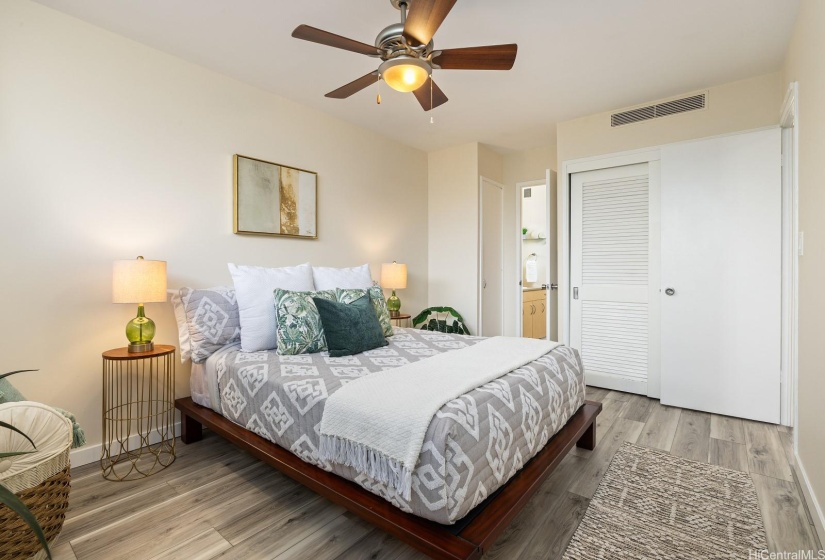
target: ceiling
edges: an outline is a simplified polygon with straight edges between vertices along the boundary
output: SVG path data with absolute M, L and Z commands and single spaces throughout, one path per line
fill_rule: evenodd
M 426 114 L 413 96 L 382 87 L 382 105 L 376 105 L 374 87 L 343 100 L 325 98 L 324 94 L 377 68 L 377 59 L 291 38 L 291 32 L 301 22 L 370 44 L 382 28 L 400 19 L 389 0 L 232 0 L 83 0 L 37 0 L 46 5 L 142 43 L 427 151 L 471 141 L 487 143 L 506 153 L 555 142 L 555 123 L 775 71 L 780 69 L 798 7 L 796 0 L 459 0 L 435 37 L 436 49 L 517 42 L 520 50 L 512 71 L 435 70 L 433 77 L 451 101 Z

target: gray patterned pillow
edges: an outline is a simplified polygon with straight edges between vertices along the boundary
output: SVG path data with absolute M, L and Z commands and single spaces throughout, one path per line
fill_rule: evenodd
M 240 340 L 240 323 L 238 307 L 234 287 L 218 287 L 206 289 L 195 289 L 184 287 L 177 291 L 172 297 L 179 333 L 181 361 L 184 362 L 189 359 L 196 363 L 201 363 L 226 344 Z
M 280 289 L 274 289 L 274 301 L 276 313 L 277 353 L 281 355 L 290 355 L 319 352 L 327 349 L 325 336 L 319 313 L 315 304 L 311 298 L 315 297 L 335 301 L 336 294 L 333 290 L 321 291 L 292 291 Z
M 348 304 L 369 293 L 370 300 L 377 316 L 385 338 L 394 334 L 389 312 L 382 289 L 378 286 L 374 286 L 368 289 L 336 289 L 336 298 L 338 302 Z

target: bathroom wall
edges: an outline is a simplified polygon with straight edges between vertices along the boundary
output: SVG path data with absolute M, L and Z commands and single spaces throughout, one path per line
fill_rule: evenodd
M 521 193 L 522 215 L 522 229 L 527 228 L 526 238 L 522 240 L 522 279 L 524 287 L 537 287 L 547 282 L 547 254 L 548 250 L 547 235 L 547 198 L 546 185 L 523 188 Z M 526 276 L 526 263 L 532 253 L 536 253 L 537 267 L 537 275 L 535 281 L 529 283 Z M 529 189 L 530 197 L 524 197 Z M 536 240 L 536 236 L 545 238 Z

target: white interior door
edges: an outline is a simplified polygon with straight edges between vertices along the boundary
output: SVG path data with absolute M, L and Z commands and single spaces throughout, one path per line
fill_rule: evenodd
M 503 250 L 504 246 L 503 231 L 503 186 L 485 178 L 480 179 L 480 284 L 479 327 L 478 331 L 481 336 L 499 336 L 503 334 L 504 301 L 503 288 Z
M 662 403 L 733 416 L 778 423 L 780 410 L 781 201 L 780 130 L 774 129 L 667 146 L 661 149 L 662 205 L 662 289 L 673 289 L 672 295 L 663 294 L 661 316 Z
M 571 344 L 581 352 L 587 384 L 658 397 L 658 162 L 644 163 L 578 173 L 571 176 L 571 289 L 570 315 Z

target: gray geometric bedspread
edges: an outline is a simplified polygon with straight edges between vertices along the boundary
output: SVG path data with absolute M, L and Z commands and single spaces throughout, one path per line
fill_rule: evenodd
M 355 482 L 405 511 L 444 524 L 455 523 L 514 475 L 561 428 L 584 401 L 583 370 L 579 353 L 565 346 L 560 346 L 541 358 L 447 403 L 439 410 L 429 426 L 413 478 L 412 498 L 407 502 L 386 486 L 348 467 L 323 461 L 318 455 L 319 431 L 325 400 L 343 385 L 365 375 L 474 344 L 483 338 L 396 328 L 396 334 L 388 338 L 389 346 L 352 356 L 332 358 L 326 353 L 279 356 L 273 351 L 243 353 L 237 344 L 229 345 L 214 355 L 206 369 L 216 372 L 221 414 L 232 421 L 291 451 L 303 460 Z

